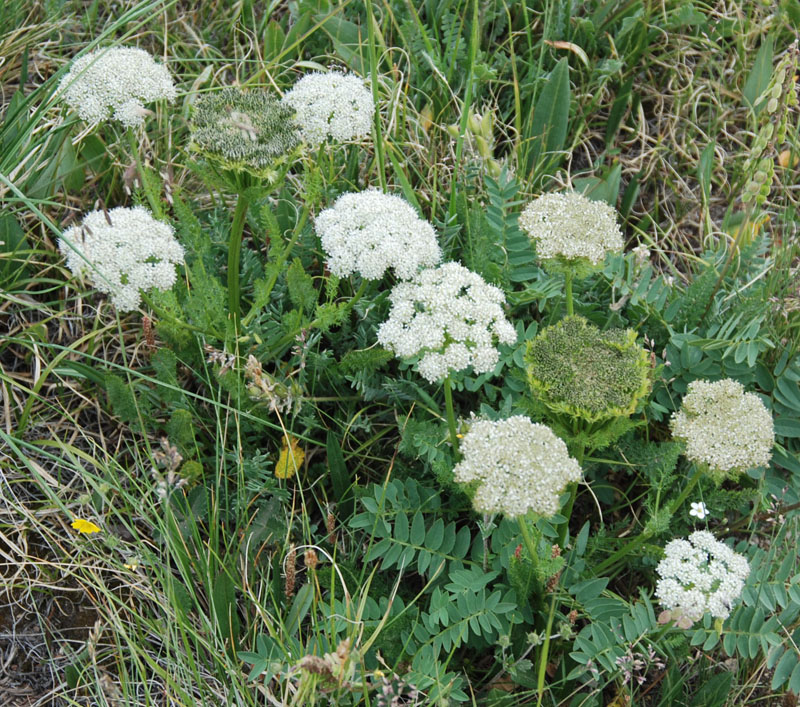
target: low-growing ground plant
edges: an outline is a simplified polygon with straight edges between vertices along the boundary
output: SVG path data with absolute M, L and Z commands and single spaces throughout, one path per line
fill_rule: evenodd
M 380 0 L 214 3 L 13 1 L 0 6 L 0 555 L 0 703 L 39 705 L 657 705 L 796 704 L 800 686 L 800 569 L 797 551 L 800 498 L 800 355 L 796 225 L 798 32 L 800 5 L 746 3 L 453 0 L 413 3 Z

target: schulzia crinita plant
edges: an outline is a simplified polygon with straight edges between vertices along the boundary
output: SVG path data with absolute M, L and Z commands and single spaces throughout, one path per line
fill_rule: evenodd
M 692 622 L 699 620 L 707 612 L 721 621 L 728 618 L 734 602 L 740 595 L 749 572 L 749 565 L 746 559 L 718 540 L 709 531 L 694 531 L 687 539 L 676 539 L 669 542 L 664 549 L 664 557 L 657 566 L 656 571 L 660 578 L 657 583 L 655 593 L 665 608 L 673 612 L 672 616 L 678 619 L 680 625 L 685 626 L 681 621 L 684 616 Z
M 65 101 L 86 123 L 98 123 L 112 118 L 128 128 L 140 126 L 149 112 L 143 105 L 162 99 L 172 102 L 176 97 L 175 85 L 166 67 L 155 62 L 150 54 L 139 48 L 107 48 L 88 53 L 73 62 L 68 73 L 62 79 L 59 87 Z
M 412 206 L 402 198 L 372 189 L 362 192 L 344 194 L 330 207 L 322 211 L 315 219 L 315 227 L 327 256 L 326 265 L 335 276 L 345 277 L 357 272 L 364 279 L 375 280 L 381 278 L 390 267 L 398 279 L 406 280 L 414 277 L 422 267 L 435 266 L 441 259 L 441 253 L 433 226 L 419 217 Z
M 207 94 L 199 98 L 194 106 L 190 121 L 190 149 L 199 154 L 208 168 L 237 196 L 237 200 L 228 245 L 228 307 L 236 325 L 240 316 L 240 269 L 241 243 L 248 208 L 253 200 L 281 187 L 288 170 L 297 156 L 300 137 L 292 120 L 292 111 L 265 90 L 257 89 L 247 91 L 234 87 L 228 87 L 220 91 Z
M 313 148 L 317 148 L 329 138 L 340 142 L 370 136 L 374 107 L 372 94 L 363 80 L 352 74 L 332 71 L 328 73 L 316 72 L 303 76 L 282 99 L 282 103 L 295 111 L 295 121 L 305 141 Z
M 603 331 L 580 316 L 574 314 L 541 331 L 528 345 L 525 356 L 529 385 L 535 399 L 552 415 L 568 426 L 565 421 L 576 418 L 590 423 L 607 422 L 632 415 L 649 391 L 651 384 L 651 368 L 648 353 L 636 342 L 637 336 L 633 330 L 611 329 Z
M 481 513 L 501 513 L 510 518 L 517 518 L 531 511 L 543 517 L 550 517 L 559 511 L 559 496 L 569 483 L 580 481 L 582 471 L 577 461 L 568 455 L 566 444 L 545 425 L 533 423 L 526 417 L 519 415 L 503 420 L 491 421 L 477 418 L 466 422 L 468 429 L 460 443 L 461 461 L 453 468 L 454 481 L 475 486 L 472 498 L 474 508 Z
M 766 466 L 770 460 L 774 443 L 774 428 L 772 416 L 756 393 L 746 393 L 740 382 L 730 379 L 724 379 L 714 382 L 697 380 L 690 383 L 680 409 L 673 414 L 671 424 L 673 437 L 686 443 L 686 458 L 698 465 L 719 483 L 727 478 L 734 478 L 748 469 Z
M 183 262 L 184 250 L 175 237 L 173 226 L 156 219 L 142 206 L 132 208 L 118 207 L 109 211 L 97 210 L 86 214 L 81 224 L 67 229 L 59 241 L 59 248 L 66 257 L 68 267 L 75 275 L 85 275 L 99 291 L 110 294 L 112 303 L 121 311 L 135 310 L 141 302 L 140 291 L 154 288 L 165 290 L 172 287 L 176 279 L 175 265 Z
M 607 254 L 622 251 L 624 244 L 621 231 L 617 222 L 616 210 L 604 202 L 592 200 L 576 192 L 544 194 L 528 204 L 519 216 L 519 224 L 536 246 L 537 255 L 543 262 L 544 267 L 553 272 L 565 273 L 566 283 L 567 315 L 573 315 L 572 278 L 582 279 L 601 266 Z

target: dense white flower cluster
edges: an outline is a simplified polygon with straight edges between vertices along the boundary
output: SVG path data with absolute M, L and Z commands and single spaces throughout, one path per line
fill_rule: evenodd
M 331 208 L 323 210 L 316 219 L 315 226 L 324 250 L 328 255 L 327 266 L 333 274 L 342 277 L 358 272 L 362 277 L 372 280 L 381 278 L 387 269 L 392 268 L 399 279 L 412 279 L 421 267 L 435 266 L 441 259 L 441 253 L 433 227 L 418 216 L 414 208 L 400 197 L 385 194 L 377 190 L 369 190 L 358 193 L 350 193 L 340 196 Z
M 454 479 L 460 483 L 479 482 L 473 500 L 474 509 L 483 513 L 502 513 L 511 518 L 523 515 L 530 510 L 548 518 L 559 511 L 559 496 L 570 482 L 578 482 L 581 478 L 580 464 L 569 455 L 566 444 L 545 425 L 532 423 L 527 417 L 517 415 L 501 421 L 475 420 L 469 422 L 469 429 L 462 439 L 460 447 L 462 459 L 454 468 Z
M 163 99 L 174 101 L 176 94 L 174 83 L 166 67 L 157 63 L 146 51 L 136 48 L 110 48 L 95 51 L 81 57 L 74 62 L 60 84 L 64 100 L 86 123 L 97 123 L 112 117 L 128 128 L 141 125 L 147 112 L 144 108 L 144 104 Z
M 398 283 L 390 293 L 391 308 L 388 319 L 380 326 L 377 336 L 378 342 L 402 359 L 422 354 L 418 367 L 419 373 L 430 382 L 442 381 L 451 371 L 459 371 L 471 365 L 475 374 L 491 371 L 497 363 L 499 355 L 494 343 L 495 336 L 500 343 L 510 344 L 516 342 L 516 331 L 503 313 L 504 296 L 501 290 L 487 283 L 477 274 L 455 262 L 448 262 L 438 267 L 424 270 L 412 281 Z
M 81 225 L 68 228 L 59 241 L 59 248 L 67 259 L 67 266 L 75 275 L 87 275 L 93 286 L 111 296 L 112 303 L 121 311 L 136 309 L 141 301 L 140 290 L 169 289 L 176 281 L 175 265 L 183 261 L 184 250 L 174 236 L 174 229 L 170 225 L 157 220 L 145 208 L 139 206 L 131 208 L 119 207 L 107 212 L 98 210 L 86 214 Z
M 595 266 L 603 262 L 607 252 L 618 252 L 624 248 L 622 233 L 617 223 L 616 211 L 606 203 L 592 200 L 576 192 L 544 194 L 526 206 L 520 215 L 519 224 L 536 244 L 538 256 L 544 260 L 560 258 L 569 261 L 585 259 Z
M 671 424 L 673 436 L 686 442 L 686 456 L 691 461 L 708 465 L 709 470 L 722 476 L 739 473 L 750 468 L 765 466 L 769 463 L 774 443 L 774 430 L 772 416 L 756 393 L 745 393 L 742 384 L 729 378 L 714 382 L 697 380 L 690 383 L 680 410 L 673 414 Z
M 749 572 L 747 559 L 719 541 L 709 531 L 694 531 L 687 539 L 674 539 L 665 546 L 665 556 L 656 569 L 660 578 L 657 583 L 655 594 L 667 609 L 677 609 L 694 621 L 700 620 L 707 610 L 715 618 L 725 619 L 729 616 L 733 603 L 740 595 Z
M 339 141 L 367 137 L 371 132 L 374 104 L 371 92 L 363 80 L 352 74 L 346 74 L 334 71 L 327 73 L 315 72 L 302 77 L 283 98 L 283 102 L 296 111 L 296 121 L 303 137 L 312 147 L 318 147 L 330 137 Z

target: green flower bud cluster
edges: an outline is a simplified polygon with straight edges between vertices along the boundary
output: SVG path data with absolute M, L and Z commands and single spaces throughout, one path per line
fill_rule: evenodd
M 550 412 L 584 420 L 590 423 L 612 421 L 616 418 L 631 416 L 651 388 L 651 368 L 648 354 L 636 341 L 636 333 L 632 330 L 612 329 L 602 331 L 581 316 L 569 316 L 558 323 L 543 330 L 533 341 L 529 342 L 525 356 L 529 384 L 533 394 Z
M 758 205 L 764 204 L 769 194 L 774 174 L 774 147 L 781 145 L 785 141 L 788 125 L 789 114 L 798 102 L 794 77 L 798 67 L 798 49 L 796 41 L 786 54 L 775 71 L 768 86 L 756 101 L 756 105 L 765 104 L 759 116 L 762 122 L 749 154 L 743 166 L 744 172 L 748 177 L 741 200 L 746 204 L 754 201 Z
M 502 164 L 494 159 L 494 124 L 495 120 L 494 113 L 487 110 L 482 116 L 474 112 L 470 113 L 467 120 L 467 131 L 474 141 L 477 152 L 485 162 L 490 176 L 497 178 L 502 170 Z M 458 139 L 461 127 L 457 124 L 451 124 L 446 128 L 449 135 L 454 139 Z
M 272 181 L 279 177 L 281 167 L 289 161 L 293 152 L 301 141 L 293 120 L 293 111 L 263 90 L 244 91 L 230 86 L 221 91 L 203 96 L 196 101 L 190 123 L 191 133 L 190 148 L 227 170 L 248 172 L 256 176 Z

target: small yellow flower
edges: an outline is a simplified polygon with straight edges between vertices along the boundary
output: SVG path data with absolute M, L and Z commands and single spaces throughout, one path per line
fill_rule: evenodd
M 83 534 L 101 533 L 101 528 L 92 522 L 84 519 L 77 518 L 70 526 Z
M 279 458 L 274 471 L 276 478 L 283 479 L 291 478 L 302 465 L 304 460 L 305 454 L 299 445 L 300 441 L 290 435 L 284 438 L 283 444 Z

